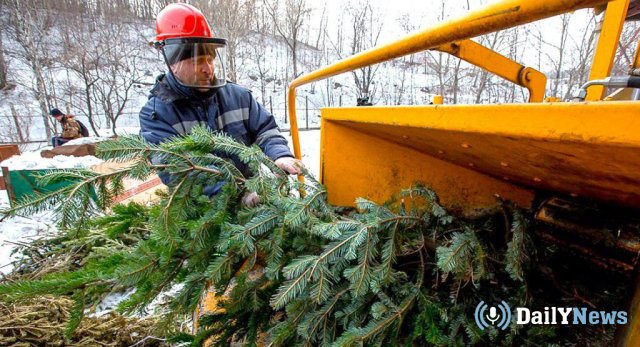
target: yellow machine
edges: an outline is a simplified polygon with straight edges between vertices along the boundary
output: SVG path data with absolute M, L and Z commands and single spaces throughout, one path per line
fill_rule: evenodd
M 451 54 L 527 89 L 530 95 L 528 103 L 489 105 L 445 105 L 439 97 L 429 106 L 381 106 L 326 108 L 321 110 L 321 182 L 327 187 L 329 203 L 352 207 L 357 196 L 382 203 L 402 189 L 420 181 L 435 190 L 446 207 L 463 217 L 472 217 L 495 208 L 501 200 L 509 200 L 523 208 L 534 210 L 536 220 L 552 228 L 568 231 L 569 239 L 541 231 L 537 236 L 563 244 L 601 266 L 636 276 L 640 243 L 620 231 L 614 249 L 615 256 L 600 256 L 594 251 L 572 240 L 570 235 L 589 234 L 589 228 L 572 219 L 562 219 L 563 214 L 581 213 L 579 201 L 590 200 L 607 207 L 615 206 L 640 211 L 640 101 L 639 87 L 640 57 L 637 51 L 629 76 L 610 76 L 618 42 L 629 8 L 638 5 L 635 0 L 503 0 L 478 10 L 410 35 L 397 41 L 368 50 L 297 78 L 290 84 L 288 98 L 295 157 L 301 157 L 296 117 L 296 87 L 366 66 L 426 50 L 437 50 Z M 605 10 L 589 79 L 575 101 L 560 102 L 552 97 L 545 99 L 546 75 L 520 64 L 471 40 L 471 38 L 583 8 Z M 631 303 L 629 324 L 620 331 L 617 341 L 621 345 L 640 346 L 640 291 Z M 208 293 L 198 311 L 206 312 L 215 308 L 215 297 Z M 618 88 L 608 96 L 607 88 Z M 541 202 L 540 191 L 545 193 Z
M 638 2 L 627 0 L 503 0 L 476 11 L 410 35 L 397 41 L 368 50 L 297 78 L 289 86 L 289 107 L 295 156 L 301 157 L 296 120 L 296 87 L 356 69 L 425 50 L 436 50 L 446 52 L 528 89 L 529 103 L 489 105 L 445 105 L 440 102 L 426 106 L 389 106 L 324 108 L 321 112 L 321 182 L 327 187 L 329 202 L 335 205 L 353 206 L 356 197 L 364 197 L 380 203 L 387 201 L 392 195 L 416 182 L 421 182 L 433 188 L 447 207 L 462 216 L 471 217 L 496 206 L 499 198 L 509 200 L 526 209 L 534 209 L 536 220 L 552 227 L 583 235 L 589 232 L 588 227 L 558 216 L 581 209 L 574 201 L 594 201 L 602 205 L 640 210 L 640 101 L 640 94 L 629 87 L 639 88 L 640 57 L 637 51 L 629 76 L 610 76 L 620 34 L 630 7 L 635 8 Z M 540 71 L 523 66 L 469 39 L 474 37 L 576 10 L 582 8 L 605 10 L 589 79 L 575 100 L 564 102 L 543 102 L 547 78 Z M 615 256 L 604 257 L 570 239 L 543 232 L 537 235 L 563 244 L 601 266 L 635 275 L 640 244 L 622 233 L 616 242 Z M 640 346 L 640 294 L 636 294 L 630 310 L 631 321 L 617 339 L 621 345 Z M 545 192 L 546 199 L 540 203 L 539 192 Z M 608 96 L 607 88 L 618 88 Z

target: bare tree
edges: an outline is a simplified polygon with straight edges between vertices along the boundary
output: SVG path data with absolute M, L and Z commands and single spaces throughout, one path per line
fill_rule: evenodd
M 4 48 L 2 35 L 0 32 L 0 90 L 6 88 L 8 83 L 7 78 L 7 65 L 4 54 Z
M 141 44 L 131 44 L 136 41 L 132 34 L 133 26 L 114 21 L 109 25 L 96 32 L 96 42 L 100 45 L 110 47 L 104 51 L 97 66 L 95 75 L 98 80 L 93 84 L 92 95 L 94 102 L 101 110 L 105 117 L 107 124 L 116 135 L 116 122 L 123 113 L 127 104 L 131 99 L 134 85 L 144 74 L 141 63 L 142 51 L 145 47 Z
M 125 112 L 136 92 L 135 88 L 140 83 L 144 76 L 150 74 L 149 70 L 157 61 L 150 56 L 156 55 L 146 42 L 147 38 L 141 35 L 147 24 L 126 18 L 117 18 L 94 15 L 69 17 L 68 25 L 59 27 L 61 45 L 64 49 L 60 59 L 61 69 L 66 73 L 67 79 L 63 78 L 64 74 L 58 73 L 57 80 L 63 91 L 57 99 L 59 103 L 66 102 L 68 109 L 72 109 L 76 115 L 86 117 L 92 132 L 98 135 L 101 127 L 109 127 L 115 135 L 118 120 Z M 101 9 L 106 12 L 109 7 Z
M 448 83 L 447 78 L 451 69 L 452 57 L 445 53 L 440 52 L 428 51 L 429 60 L 427 60 L 427 66 L 435 73 L 437 81 L 438 93 L 444 97 L 448 89 Z M 446 18 L 445 9 L 446 4 L 444 0 L 441 0 L 438 4 L 436 9 L 440 10 L 438 17 L 438 22 L 442 21 Z
M 640 36 L 640 24 L 635 21 L 628 21 L 624 27 L 620 37 L 616 60 L 611 74 L 623 75 L 628 73 L 630 67 L 633 63 L 634 52 L 637 47 L 638 40 Z
M 575 44 L 571 51 L 571 66 L 568 70 L 568 79 L 566 83 L 566 92 L 564 96 L 565 100 L 569 99 L 574 88 L 583 84 L 588 78 L 588 70 L 591 58 L 592 58 L 595 50 L 595 43 L 596 33 L 595 29 L 596 25 L 596 16 L 594 12 L 590 17 L 584 28 L 580 29 L 580 39 Z
M 30 130 L 31 126 L 31 117 L 24 117 L 18 113 L 14 104 L 9 101 L 9 108 L 11 113 L 11 117 L 0 117 L 0 141 L 20 144 L 21 150 L 23 150 L 26 144 L 31 140 L 30 136 L 31 132 Z
M 20 143 L 24 143 L 26 142 L 26 138 L 23 133 L 22 125 L 18 113 L 15 108 L 15 106 L 11 103 L 10 102 L 10 106 L 13 122 L 14 120 L 14 127 L 15 125 L 17 135 L 20 142 Z
M 95 44 L 95 35 L 93 30 L 88 30 L 89 25 L 83 18 L 79 18 L 73 25 L 66 27 L 63 36 L 65 50 L 62 64 L 75 78 L 69 80 L 65 87 L 69 96 L 79 96 L 80 104 L 70 100 L 71 106 L 76 106 L 80 114 L 86 116 L 90 126 L 94 133 L 98 135 L 98 130 L 100 125 L 96 115 L 96 107 L 93 96 L 93 92 L 95 85 L 100 79 L 98 70 L 103 58 L 108 52 L 109 46 Z M 76 80 L 80 80 L 80 86 L 76 85 Z M 79 95 L 75 94 L 74 91 L 80 91 Z M 90 18 L 89 23 L 94 22 Z M 81 27 L 81 31 L 76 29 Z
M 12 0 L 7 2 L 7 7 L 11 17 L 11 29 L 12 39 L 16 41 L 20 49 L 21 58 L 28 63 L 34 76 L 34 81 L 24 86 L 33 92 L 38 101 L 44 125 L 47 138 L 50 138 L 52 134 L 52 126 L 49 118 L 47 114 L 50 105 L 49 88 L 45 79 L 45 70 L 50 67 L 51 61 L 49 56 L 48 37 L 52 34 L 51 29 L 55 19 L 50 15 L 51 11 L 46 6 L 51 4 L 32 0 Z
M 253 18 L 253 32 L 254 34 L 250 43 L 250 52 L 252 61 L 255 63 L 257 75 L 256 77 L 259 81 L 261 94 L 263 99 L 262 102 L 266 103 L 266 85 L 276 79 L 271 74 L 272 72 L 266 60 L 267 39 L 269 28 L 267 17 L 264 7 L 260 7 L 259 12 Z
M 537 43 L 538 59 L 538 69 L 544 70 L 543 55 L 552 67 L 546 71 L 550 77 L 548 89 L 549 95 L 561 97 L 565 99 L 569 99 L 576 87 L 585 82 L 588 78 L 590 62 L 593 57 L 597 35 L 595 30 L 597 23 L 596 13 L 591 13 L 587 20 L 578 24 L 574 21 L 572 34 L 569 29 L 571 17 L 567 14 L 559 17 L 561 28 L 559 37 L 558 41 L 550 42 L 543 37 L 542 31 L 539 27 L 535 30 L 530 30 L 528 34 L 534 36 Z M 576 29 L 577 25 L 582 25 Z
M 155 19 L 159 11 L 168 5 L 179 1 L 172 0 L 122 0 L 129 4 L 128 8 L 132 14 L 141 19 Z M 109 0 L 96 0 L 99 1 L 111 1 Z
M 379 19 L 384 17 L 369 3 L 362 1 L 354 4 L 348 7 L 346 11 L 350 25 L 350 34 L 348 38 L 349 52 L 353 55 L 371 48 L 377 45 L 384 23 Z M 372 103 L 375 95 L 375 88 L 373 86 L 376 73 L 380 67 L 380 64 L 357 69 L 352 71 L 352 75 L 355 83 L 357 98 L 368 97 Z
M 0 26 L 3 30 L 0 30 L 0 90 L 4 89 L 7 85 L 7 65 L 4 54 L 3 34 L 6 30 L 5 29 L 6 23 L 5 25 L 4 20 L 0 21 Z M 3 7 L 4 1 L 0 1 L 0 15 L 4 15 Z
M 558 55 L 557 62 L 554 62 L 554 81 L 551 93 L 554 96 L 558 95 L 560 80 L 562 76 L 564 66 L 563 61 L 565 56 L 567 40 L 568 31 L 570 19 L 570 14 L 564 14 L 560 17 L 561 19 L 560 41 L 557 47 Z
M 345 44 L 344 21 L 345 23 L 345 12 L 343 7 L 339 12 L 337 19 L 337 25 L 335 25 L 335 31 L 332 36 L 331 32 L 325 28 L 324 35 L 324 41 L 328 41 L 329 45 L 324 44 L 324 60 L 325 64 L 330 63 L 337 59 L 342 59 L 344 54 Z M 335 82 L 330 78 L 324 80 L 324 84 L 326 97 L 325 105 L 330 106 L 335 104 L 334 95 L 334 90 L 339 89 L 341 94 L 344 86 L 341 83 Z M 342 95 L 339 96 L 339 106 L 341 106 Z
M 265 7 L 273 21 L 274 28 L 280 36 L 285 42 L 290 51 L 291 55 L 292 70 L 294 80 L 298 75 L 298 54 L 299 40 L 302 30 L 303 24 L 310 11 L 306 0 L 284 0 L 284 9 L 279 8 L 281 4 L 280 0 L 264 0 Z
M 238 64 L 239 53 L 238 46 L 241 40 L 245 38 L 251 28 L 255 11 L 255 0 L 214 0 L 210 1 L 199 1 L 196 5 L 211 22 L 216 36 L 224 37 L 227 41 L 227 46 L 228 78 L 233 81 L 237 81 L 239 77 Z

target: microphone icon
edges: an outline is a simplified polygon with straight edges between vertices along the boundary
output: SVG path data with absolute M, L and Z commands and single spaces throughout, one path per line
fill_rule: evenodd
M 475 310 L 474 317 L 476 323 L 481 330 L 485 330 L 489 325 L 496 326 L 505 331 L 511 323 L 512 315 L 510 307 L 506 302 L 502 301 L 495 307 L 489 307 L 484 301 L 480 301 Z M 489 312 L 487 313 L 487 308 Z
M 496 307 L 490 307 L 489 311 L 489 315 L 485 317 L 491 322 L 491 325 L 495 325 L 495 323 L 499 318 L 500 320 L 500 316 L 497 311 Z

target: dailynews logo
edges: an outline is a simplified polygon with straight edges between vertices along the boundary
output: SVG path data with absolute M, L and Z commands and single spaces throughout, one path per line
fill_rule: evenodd
M 543 311 L 537 311 L 524 307 L 516 307 L 515 323 L 521 325 L 529 324 L 540 325 L 554 325 L 559 324 L 566 325 L 571 324 L 575 325 L 598 324 L 603 324 L 607 325 L 618 324 L 625 325 L 628 320 L 626 311 L 600 311 L 590 310 L 584 307 L 545 307 Z M 490 326 L 495 326 L 500 329 L 505 330 L 512 322 L 512 310 L 506 302 L 502 301 L 496 306 L 489 307 L 483 300 L 476 307 L 474 316 L 476 323 L 481 330 L 483 330 Z

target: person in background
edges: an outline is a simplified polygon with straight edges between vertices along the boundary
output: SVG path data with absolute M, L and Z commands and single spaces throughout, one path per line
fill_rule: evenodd
M 73 115 L 66 115 L 62 113 L 58 108 L 54 108 L 50 110 L 50 115 L 56 119 L 60 123 L 62 127 L 62 134 L 59 136 L 54 136 L 52 139 L 52 143 L 53 147 L 57 147 L 64 144 L 69 141 L 75 139 L 83 137 L 87 137 L 89 135 L 88 130 L 80 121 L 76 120 Z

